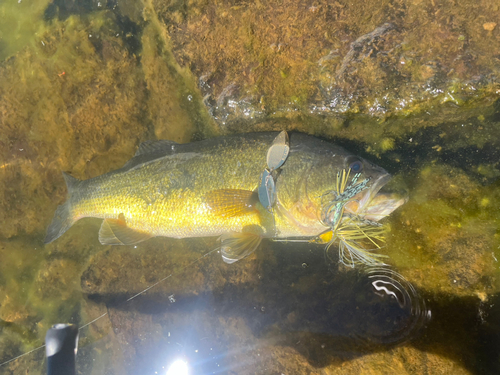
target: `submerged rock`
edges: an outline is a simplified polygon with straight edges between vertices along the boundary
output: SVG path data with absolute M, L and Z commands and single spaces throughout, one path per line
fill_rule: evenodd
M 460 170 L 437 164 L 422 169 L 411 183 L 409 203 L 405 204 L 392 222 L 392 230 L 388 240 L 386 251 L 390 258 L 389 263 L 396 266 L 408 279 L 418 287 L 429 291 L 446 293 L 463 296 L 483 296 L 500 292 L 498 278 L 499 240 L 495 234 L 499 214 L 492 203 L 498 200 L 498 193 L 494 186 L 483 186 Z
M 461 106 L 486 98 L 498 98 L 500 94 L 498 79 L 500 75 L 500 31 L 496 28 L 482 26 L 485 19 L 498 19 L 500 10 L 496 0 L 484 0 L 476 4 L 445 2 L 384 1 L 373 3 L 345 1 L 330 2 L 274 1 L 264 3 L 218 2 L 191 2 L 187 5 L 156 0 L 152 5 L 168 30 L 176 60 L 196 75 L 207 106 L 219 124 L 252 123 L 269 117 L 284 118 L 306 114 L 350 116 L 354 114 L 366 114 L 379 118 L 433 112 L 446 103 Z

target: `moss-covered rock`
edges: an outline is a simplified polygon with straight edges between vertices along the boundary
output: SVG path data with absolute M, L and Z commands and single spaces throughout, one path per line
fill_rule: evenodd
M 24 49 L 14 57 L 5 62 L 0 70 L 0 106 L 2 113 L 0 120 L 0 135 L 2 170 L 5 195 L 0 212 L 4 223 L 0 233 L 5 238 L 21 233 L 42 232 L 47 222 L 38 219 L 50 215 L 50 207 L 63 193 L 61 170 L 70 171 L 79 179 L 102 173 L 106 169 L 119 167 L 132 152 L 147 128 L 141 120 L 145 89 L 136 57 L 129 55 L 120 38 L 114 36 L 112 14 L 104 12 L 89 21 L 73 16 L 64 21 L 53 21 L 38 37 L 40 42 L 36 47 Z M 93 43 L 98 38 L 98 48 Z
M 391 234 L 388 238 L 387 252 L 391 259 L 391 263 L 404 273 L 413 284 L 430 291 L 462 295 L 484 296 L 498 292 L 499 281 L 498 260 L 500 256 L 497 234 L 498 211 L 493 203 L 498 201 L 498 189 L 491 186 L 486 187 L 482 186 L 459 170 L 443 165 L 433 165 L 424 168 L 415 176 L 410 193 L 410 199 L 393 218 Z
M 341 115 L 365 114 L 379 118 L 439 112 L 439 108 L 446 103 L 461 107 L 489 97 L 499 97 L 500 91 L 497 80 L 499 74 L 500 28 L 486 29 L 482 25 L 499 17 L 500 9 L 496 1 L 489 0 L 473 3 L 388 1 L 372 3 L 339 1 L 333 4 L 326 1 L 307 2 L 283 1 L 241 3 L 236 1 L 193 1 L 186 3 L 155 0 L 152 5 L 168 29 L 175 56 L 181 65 L 190 68 L 199 79 L 199 84 L 214 117 L 220 124 L 232 123 L 249 124 L 270 117 L 295 117 L 300 114 Z

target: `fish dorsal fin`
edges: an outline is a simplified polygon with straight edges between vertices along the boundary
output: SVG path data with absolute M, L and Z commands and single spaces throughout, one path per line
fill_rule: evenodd
M 259 234 L 244 232 L 246 233 L 232 233 L 223 235 L 220 237 L 221 243 L 221 251 L 222 257 L 225 263 L 231 264 L 246 257 L 254 252 L 260 244 L 262 238 Z
M 168 155 L 172 155 L 176 153 L 176 146 L 179 146 L 179 144 L 175 142 L 167 140 L 161 140 L 157 141 L 146 141 L 140 144 L 138 149 L 133 157 L 122 167 L 121 171 L 129 170 L 139 165 L 164 157 Z
M 208 192 L 205 196 L 206 202 L 212 212 L 216 215 L 227 218 L 245 215 L 253 212 L 257 212 L 255 205 L 258 201 L 258 196 L 254 191 L 239 189 L 221 189 Z
M 126 224 L 125 219 L 123 214 L 120 214 L 118 219 L 105 219 L 102 224 L 99 233 L 99 240 L 102 245 L 130 245 L 139 243 L 153 237 L 151 234 L 129 228 Z
M 134 156 L 149 154 L 155 154 L 163 152 L 167 153 L 171 153 L 175 150 L 175 146 L 179 144 L 169 140 L 158 140 L 154 141 L 150 140 L 144 142 L 140 144 L 138 150 Z

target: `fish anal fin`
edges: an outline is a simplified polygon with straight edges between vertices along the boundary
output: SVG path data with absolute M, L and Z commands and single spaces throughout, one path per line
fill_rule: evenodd
M 213 213 L 218 216 L 221 216 L 226 218 L 246 215 L 251 213 L 258 212 L 256 206 L 255 206 L 258 201 L 258 197 L 257 193 L 249 190 L 237 189 L 220 189 L 211 191 L 205 195 L 205 200 L 211 211 Z
M 135 230 L 128 227 L 123 214 L 120 214 L 118 219 L 105 219 L 102 224 L 99 233 L 99 240 L 102 245 L 130 245 L 139 243 L 153 237 L 151 234 L 144 232 Z
M 251 254 L 256 250 L 260 243 L 262 239 L 260 235 L 253 233 L 231 233 L 220 236 L 221 244 L 221 251 L 222 257 L 225 263 L 231 264 L 237 261 L 246 257 Z

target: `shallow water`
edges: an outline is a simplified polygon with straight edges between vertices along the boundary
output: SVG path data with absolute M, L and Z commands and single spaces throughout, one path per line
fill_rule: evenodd
M 0 204 L 0 374 L 36 374 L 45 372 L 43 337 L 54 323 L 69 322 L 81 327 L 77 366 L 79 374 L 165 374 L 175 360 L 185 360 L 193 374 L 338 374 L 495 374 L 500 372 L 500 240 L 499 231 L 500 63 L 500 27 L 491 25 L 500 18 L 499 5 L 494 1 L 452 4 L 429 1 L 394 1 L 371 5 L 328 1 L 257 4 L 234 2 L 85 2 L 79 5 L 64 1 L 40 2 L 35 6 L 23 1 L 0 4 L 0 186 L 3 192 Z M 43 245 L 45 230 L 66 194 L 61 170 L 83 180 L 121 167 L 134 153 L 140 141 L 165 138 L 182 143 L 236 132 L 283 130 L 305 132 L 335 142 L 389 170 L 394 176 L 393 188 L 408 191 L 409 201 L 384 221 L 391 228 L 381 253 L 388 256 L 385 271 L 339 265 L 335 251 L 326 257 L 323 245 L 265 241 L 255 254 L 228 266 L 222 260 L 215 239 L 153 239 L 134 246 L 103 246 L 98 242 L 99 220 L 83 219 L 53 244 Z

